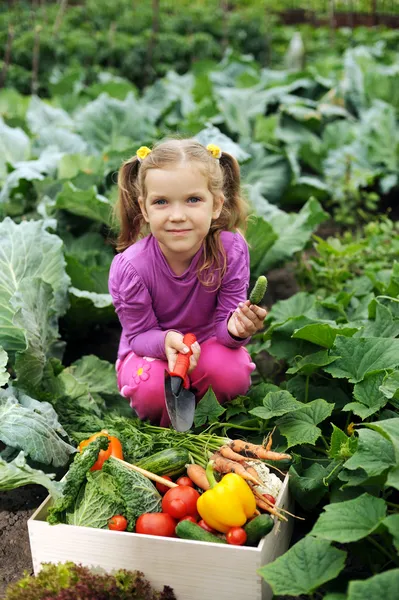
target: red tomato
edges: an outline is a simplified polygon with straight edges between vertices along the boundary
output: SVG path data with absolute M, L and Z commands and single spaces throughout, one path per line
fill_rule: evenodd
M 226 535 L 226 539 L 228 544 L 235 545 L 242 545 L 246 542 L 247 536 L 246 532 L 245 531 L 242 527 L 231 527 L 228 531 Z
M 267 500 L 273 505 L 275 504 L 276 500 L 272 495 L 268 494 L 262 494 L 263 497 Z
M 185 486 L 194 487 L 194 485 L 192 481 L 189 477 L 185 476 L 181 476 L 183 477 L 178 478 L 176 482 L 178 485 Z
M 195 489 L 189 486 L 179 485 L 178 487 L 170 489 L 164 496 L 162 500 L 162 508 L 163 512 L 167 513 L 174 518 L 181 519 L 186 516 L 191 516 L 198 518 L 197 506 L 197 501 L 200 495 Z
M 157 482 L 156 485 L 156 487 L 160 494 L 163 495 L 170 489 L 167 485 Z M 162 477 L 167 480 L 172 481 L 172 479 L 171 477 L 167 475 L 163 475 Z
M 202 519 L 198 522 L 198 525 L 206 531 L 213 534 L 217 534 L 218 532 L 211 527 Z
M 104 462 L 111 456 L 123 459 L 123 452 L 121 443 L 117 437 L 111 436 L 105 431 L 102 431 L 95 434 L 86 440 L 82 441 L 79 445 L 79 451 L 86 447 L 87 445 L 98 437 L 102 435 L 108 437 L 109 443 L 107 450 L 100 450 L 97 461 L 93 465 L 90 470 L 93 471 L 97 470 L 101 470 Z
M 184 521 L 189 521 L 193 523 L 197 523 L 196 517 L 195 519 L 193 516 L 186 516 L 184 517 L 183 518 L 179 520 L 179 522 Z
M 116 531 L 122 531 L 126 530 L 127 526 L 127 520 L 124 516 L 120 515 L 115 515 L 115 516 L 111 518 L 108 522 L 108 529 Z
M 135 530 L 138 533 L 157 536 L 176 537 L 175 531 L 176 521 L 169 514 L 163 513 L 144 513 L 137 518 Z

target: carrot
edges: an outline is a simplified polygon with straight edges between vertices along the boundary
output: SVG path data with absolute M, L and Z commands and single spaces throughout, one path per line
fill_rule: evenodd
M 236 473 L 244 479 L 253 483 L 256 485 L 260 485 L 263 483 L 257 478 L 256 478 L 246 471 L 245 467 L 239 463 L 229 459 L 225 458 L 218 453 L 214 453 L 211 458 L 214 462 L 213 466 L 215 470 L 223 474 L 228 473 Z
M 281 520 L 288 521 L 288 519 L 283 515 L 282 515 L 275 509 L 262 500 L 257 496 L 255 496 L 256 505 L 261 509 L 268 512 L 276 517 Z
M 206 476 L 206 471 L 202 466 L 195 464 L 187 464 L 186 467 L 188 476 L 195 485 L 199 488 L 203 490 L 207 490 L 211 487 Z
M 246 471 L 255 478 L 258 478 L 258 474 L 255 468 L 251 467 L 246 467 Z
M 219 450 L 220 454 L 225 458 L 236 461 L 242 463 L 243 463 L 247 460 L 246 457 L 242 456 L 242 455 L 235 452 L 228 446 L 222 446 Z
M 232 440 L 229 445 L 231 449 L 235 452 L 240 453 L 244 456 L 248 458 L 257 458 L 265 460 L 278 460 L 291 459 L 291 455 L 287 454 L 274 452 L 265 448 L 261 445 L 257 445 L 246 442 L 242 440 Z

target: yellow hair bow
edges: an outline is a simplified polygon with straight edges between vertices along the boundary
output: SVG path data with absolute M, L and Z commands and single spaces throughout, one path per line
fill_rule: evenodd
M 136 155 L 140 163 L 151 153 L 151 149 L 146 146 L 142 146 L 137 150 Z
M 215 159 L 219 159 L 221 158 L 222 152 L 220 148 L 217 145 L 213 144 L 208 144 L 206 147 L 206 148 Z

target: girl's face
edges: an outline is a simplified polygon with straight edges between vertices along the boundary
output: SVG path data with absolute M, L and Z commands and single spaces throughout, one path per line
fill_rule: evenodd
M 166 168 L 148 170 L 145 180 L 147 192 L 146 198 L 139 197 L 138 201 L 144 218 L 149 225 L 151 232 L 157 240 L 163 253 L 170 264 L 188 263 L 198 250 L 209 231 L 212 219 L 217 219 L 220 214 L 224 200 L 223 193 L 214 198 L 208 187 L 208 178 L 195 163 L 182 163 Z

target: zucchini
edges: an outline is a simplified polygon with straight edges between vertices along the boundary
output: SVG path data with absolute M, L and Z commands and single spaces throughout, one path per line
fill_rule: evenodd
M 253 288 L 249 297 L 251 304 L 258 305 L 263 298 L 267 288 L 268 282 L 266 276 L 260 276 L 257 280 Z
M 187 520 L 183 520 L 177 524 L 175 532 L 178 537 L 191 540 L 206 542 L 219 543 L 226 544 L 226 541 L 209 532 L 208 532 L 203 529 L 197 524 Z
M 274 523 L 273 519 L 267 514 L 262 514 L 257 516 L 246 524 L 244 527 L 244 529 L 247 535 L 247 539 L 245 545 L 250 546 L 257 546 L 262 538 L 266 535 L 273 529 Z
M 168 475 L 172 477 L 179 475 L 185 471 L 187 462 L 190 462 L 189 458 L 189 454 L 187 450 L 182 448 L 177 449 L 175 448 L 169 448 L 161 451 L 151 456 L 146 457 L 137 462 L 136 465 L 157 475 Z

